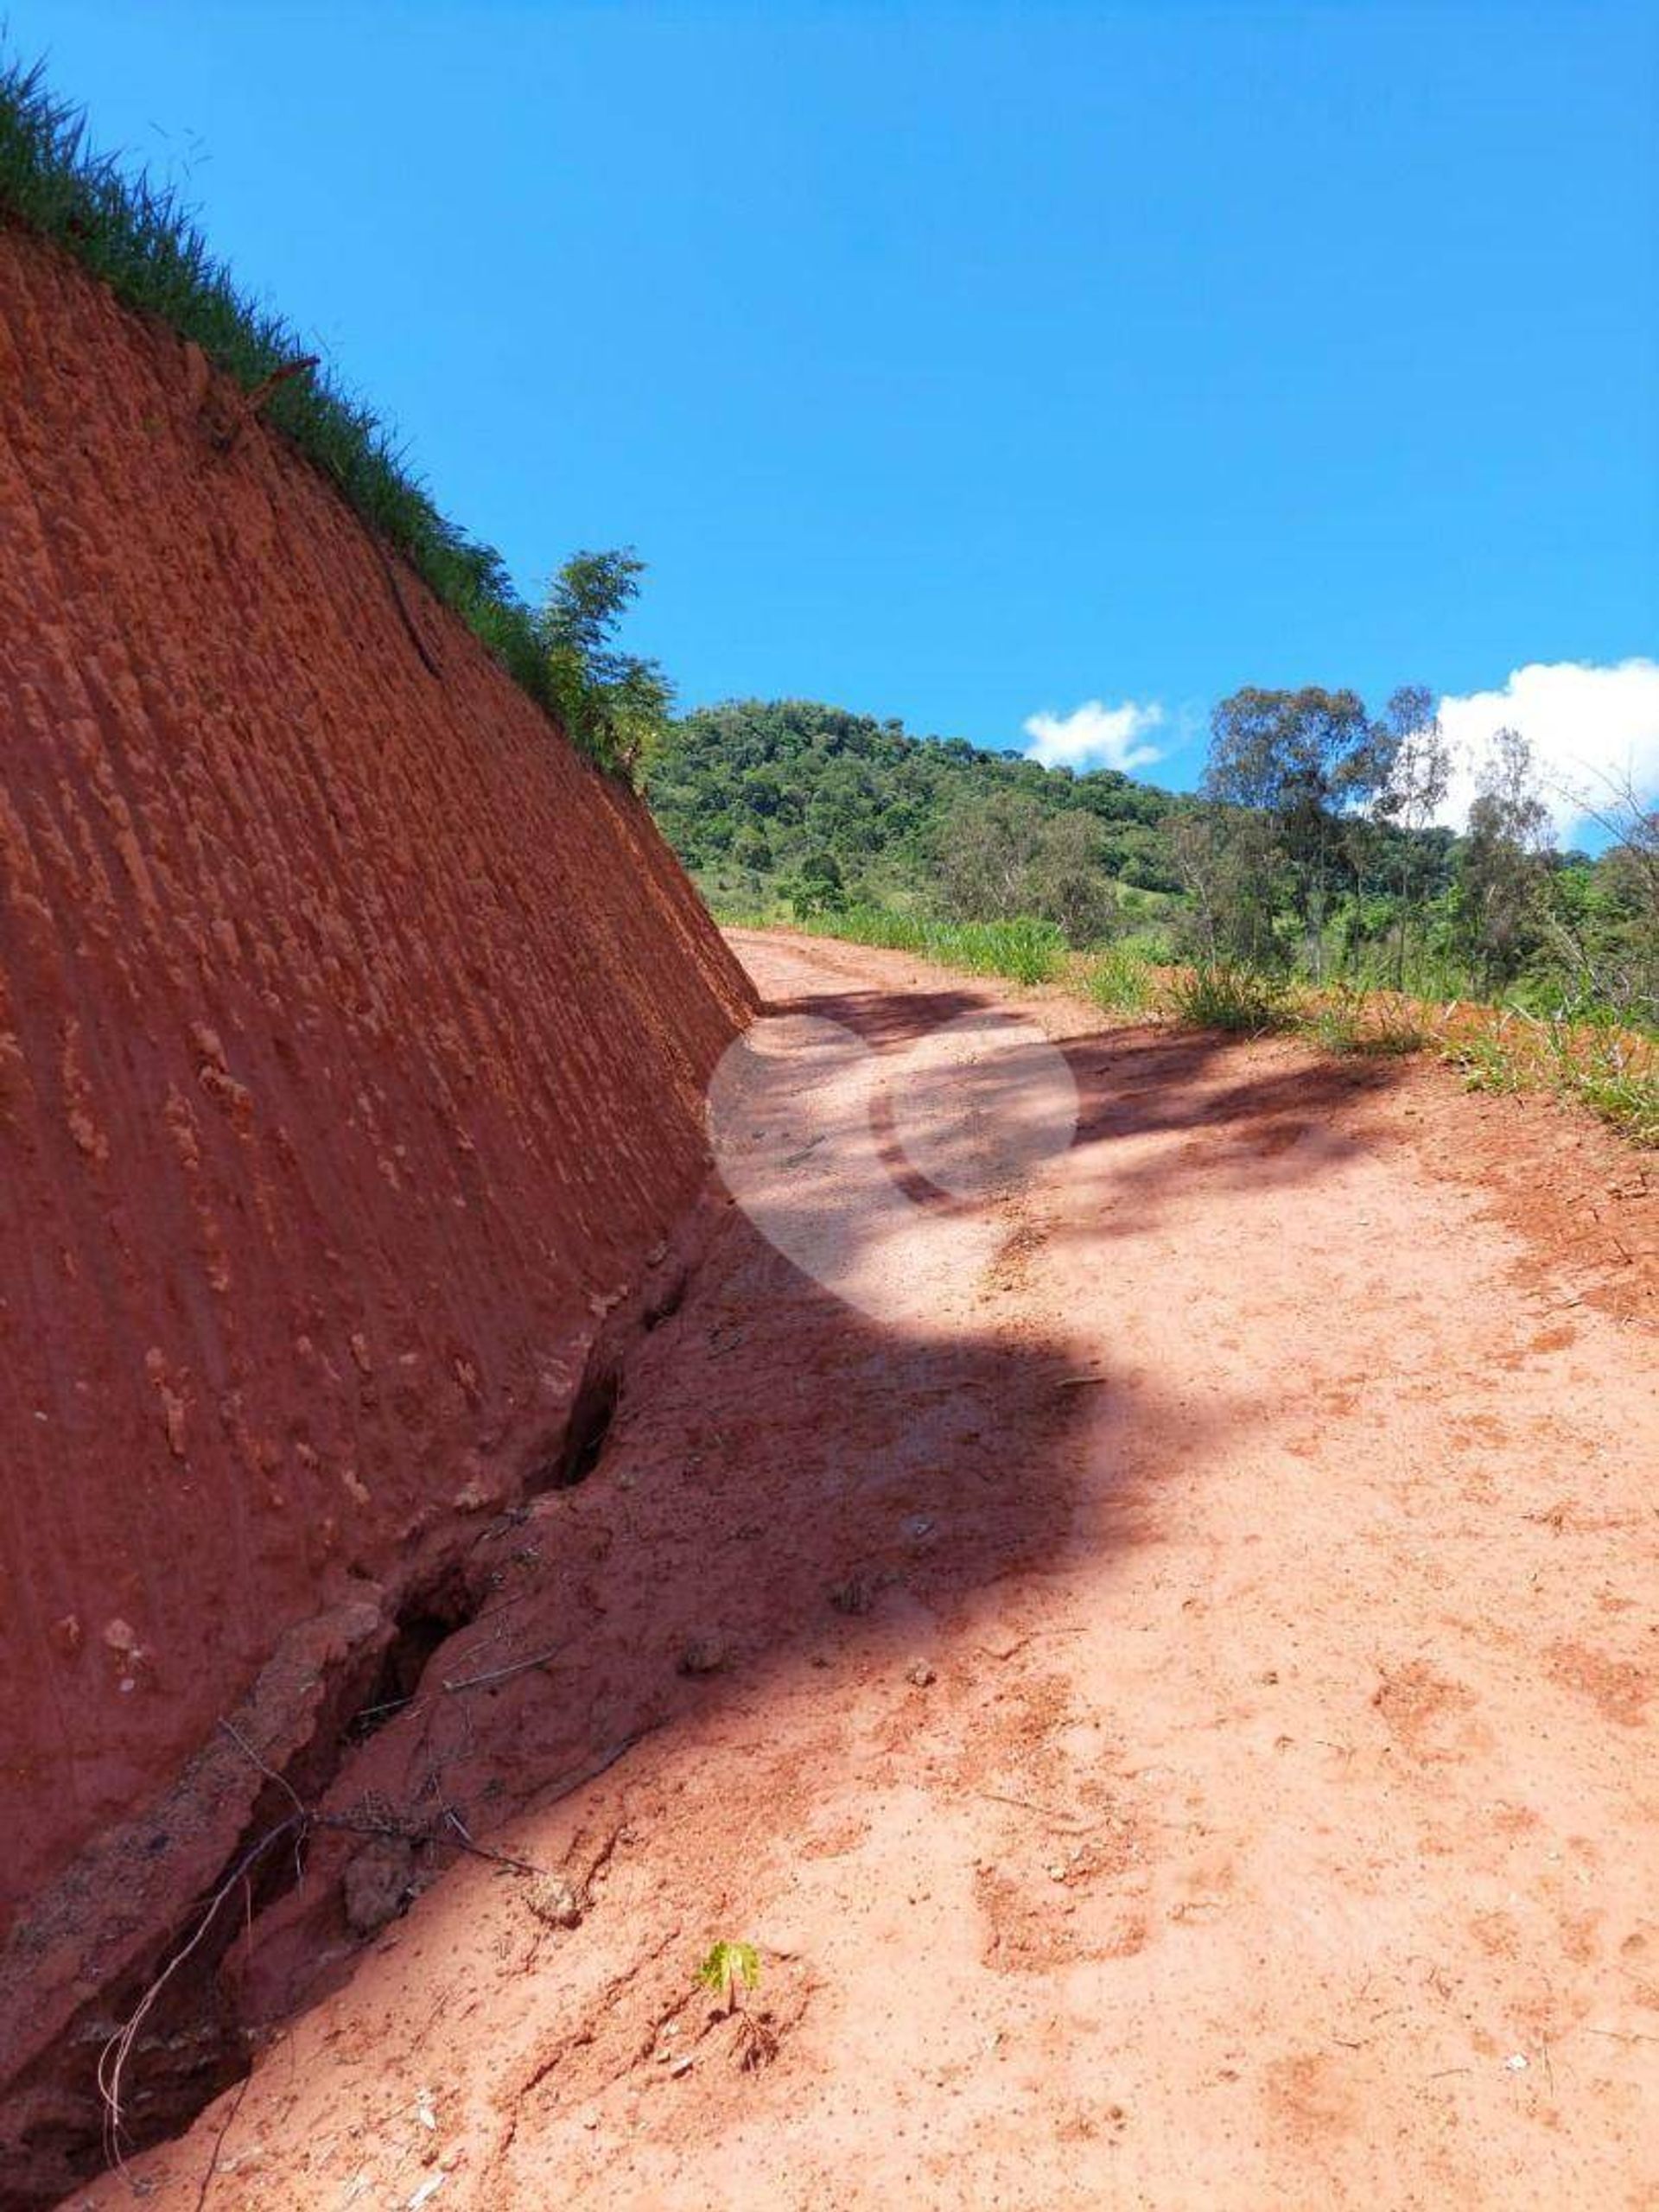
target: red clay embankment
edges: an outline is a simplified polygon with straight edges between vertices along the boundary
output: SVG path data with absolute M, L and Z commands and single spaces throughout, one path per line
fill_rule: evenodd
M 273 1766 L 304 1758 L 373 1682 L 395 1627 L 485 1516 L 553 1473 L 597 1332 L 624 1330 L 677 1264 L 675 1236 L 703 1176 L 703 1079 L 750 1005 L 748 988 L 637 800 L 581 760 L 402 563 L 387 559 L 320 475 L 257 423 L 222 453 L 205 426 L 224 406 L 177 338 L 135 317 L 54 249 L 0 232 L 0 1681 L 4 1698 L 0 2082 L 37 2061 L 94 1994 L 136 1972 L 245 1831 L 263 1780 L 215 1725 L 238 1709 Z M 54 2135 L 57 2105 L 11 2098 L 12 2155 Z

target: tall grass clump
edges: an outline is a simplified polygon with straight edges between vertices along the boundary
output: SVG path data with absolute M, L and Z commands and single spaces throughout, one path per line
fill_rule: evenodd
M 1444 1050 L 1446 1062 L 1460 1071 L 1466 1090 L 1494 1095 L 1513 1095 L 1527 1088 L 1527 1065 L 1500 1024 L 1491 1030 L 1475 1031 L 1452 1039 Z
M 1659 1147 L 1659 1077 L 1649 1065 L 1646 1070 L 1631 1065 L 1611 1047 L 1575 1065 L 1566 1085 L 1570 1093 L 1631 1141 L 1645 1147 Z
M 1125 947 L 1113 946 L 1090 959 L 1084 972 L 1084 987 L 1090 999 L 1108 1013 L 1138 1015 L 1154 1010 L 1157 1003 L 1157 983 L 1149 963 Z
M 1629 1139 L 1643 1147 L 1659 1146 L 1659 1052 L 1651 1042 L 1604 1020 L 1586 1024 L 1557 1016 L 1540 1025 L 1540 1049 L 1555 1086 L 1565 1095 L 1580 1102 Z
M 1406 1057 L 1423 1050 L 1429 1041 L 1429 1031 L 1410 1001 L 1391 993 L 1373 993 L 1359 984 L 1344 983 L 1335 986 L 1319 999 L 1304 1017 L 1303 1027 L 1315 1043 L 1332 1054 L 1374 1057 Z
M 995 974 L 1031 986 L 1053 980 L 1059 971 L 1067 950 L 1064 932 L 1053 924 L 1024 918 L 1013 920 L 971 923 L 950 925 L 956 949 L 949 957 L 957 964 L 973 972 Z
M 1249 968 L 1225 962 L 1205 962 L 1188 970 L 1176 973 L 1167 986 L 1171 1011 L 1188 1026 L 1213 1029 L 1234 1034 L 1255 1036 L 1292 1027 L 1295 1010 L 1289 987 L 1278 978 Z
M 0 55 L 0 216 L 60 245 L 130 307 L 159 318 L 250 392 L 312 351 L 290 325 L 242 294 L 177 193 L 89 146 L 84 112 L 49 91 L 41 68 Z M 324 368 L 276 384 L 260 410 L 335 486 L 367 525 L 406 556 L 439 598 L 461 616 L 503 667 L 545 710 L 556 715 L 559 704 L 537 613 L 516 593 L 499 555 L 442 516 L 385 424 Z

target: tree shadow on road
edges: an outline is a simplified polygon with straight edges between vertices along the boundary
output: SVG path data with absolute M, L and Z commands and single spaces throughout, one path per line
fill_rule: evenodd
M 728 1705 L 757 1718 L 803 1674 L 882 1653 L 898 1673 L 918 1645 L 950 1636 L 971 1613 L 1077 1559 L 1143 1542 L 1158 1524 L 1160 1439 L 1179 1433 L 1183 1477 L 1236 1445 L 1255 1415 L 1249 1402 L 1172 1406 L 1183 1379 L 1118 1373 L 1107 1351 L 1083 1375 L 1063 1315 L 1044 1323 L 1039 1300 L 1014 1313 L 988 1284 L 981 1320 L 945 1332 L 872 1321 L 798 1272 L 733 1205 L 687 1294 L 632 1350 L 605 1432 L 572 1479 L 490 1522 L 445 1600 L 450 1620 L 411 1620 L 409 1663 L 390 1709 L 350 1754 L 321 1802 L 334 1815 L 384 1807 L 404 1834 L 407 1893 L 430 1887 L 473 1846 L 489 1850 L 604 1764 L 618 1777 L 707 1729 Z M 1227 1039 L 1139 1028 L 1063 1040 L 1079 1092 L 1081 1147 L 1167 1135 L 1248 1133 L 1315 1118 L 1387 1082 L 1387 1071 L 1283 1059 Z M 316 1829 L 303 1881 L 271 1899 L 218 1968 L 214 2000 L 235 2020 L 266 2024 L 290 2017 L 351 1975 L 361 1954 L 346 1906 L 347 1869 L 367 1848 L 360 1828 Z M 766 1009 L 838 1020 L 886 1052 L 966 1014 L 1007 1011 L 992 994 L 955 989 L 800 993 Z M 1173 1172 L 1166 1153 L 1128 1170 L 1138 1205 L 1150 1208 Z M 1290 1173 L 1316 1174 L 1331 1155 L 1282 1147 Z M 147 2132 L 141 2078 L 130 2115 L 136 2140 Z M 1112 1226 L 1091 1218 L 1072 1231 L 1097 1236 Z

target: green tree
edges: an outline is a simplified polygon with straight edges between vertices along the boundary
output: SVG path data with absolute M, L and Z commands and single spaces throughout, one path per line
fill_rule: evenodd
M 673 692 L 658 662 L 620 652 L 613 642 L 615 630 L 639 593 L 645 564 L 630 550 L 577 553 L 562 565 L 536 621 L 551 704 L 571 741 L 595 760 L 635 776 L 663 735 Z
M 1271 971 L 1285 964 L 1285 946 L 1274 929 L 1284 861 L 1273 818 L 1260 811 L 1211 804 L 1182 817 L 1173 827 L 1171 838 L 1175 866 L 1188 900 L 1179 933 L 1184 948 L 1205 963 L 1230 963 Z
M 960 798 L 943 820 L 937 842 L 937 868 L 941 899 L 948 914 L 956 920 L 1013 919 L 1023 911 L 1029 869 L 1037 850 L 1044 820 L 1043 810 L 1034 800 L 1015 792 Z
M 1072 947 L 1083 948 L 1109 935 L 1118 911 L 1116 888 L 1106 870 L 1100 828 L 1089 816 L 1076 810 L 1052 814 L 1045 823 L 1029 871 L 1030 913 L 1058 925 Z
M 1554 840 L 1551 818 L 1537 787 L 1530 747 L 1522 733 L 1505 728 L 1496 733 L 1479 776 L 1459 868 L 1458 915 L 1464 945 L 1487 989 L 1501 989 L 1512 982 L 1544 938 L 1548 918 L 1548 854 Z
M 841 868 L 834 855 L 824 847 L 808 850 L 802 857 L 798 875 L 785 888 L 795 917 L 804 919 L 816 913 L 841 911 L 847 905 L 845 886 Z
M 766 873 L 772 863 L 772 849 L 765 832 L 755 824 L 745 823 L 732 839 L 731 857 L 738 867 L 754 873 Z
M 1385 709 L 1379 747 L 1380 781 L 1372 804 L 1379 820 L 1406 833 L 1395 840 L 1396 912 L 1394 972 L 1395 988 L 1404 989 L 1411 937 L 1420 934 L 1425 891 L 1435 859 L 1424 835 L 1446 798 L 1450 774 L 1450 752 L 1431 692 L 1421 685 L 1396 689 Z
M 1274 822 L 1293 908 L 1302 931 L 1308 967 L 1317 979 L 1324 974 L 1325 930 L 1339 884 L 1354 874 L 1352 843 L 1344 817 L 1376 787 L 1383 766 L 1383 748 L 1357 693 L 1309 687 L 1293 692 L 1247 687 L 1220 702 L 1214 711 L 1203 792 L 1210 799 L 1258 810 Z
M 1628 778 L 1609 782 L 1605 795 L 1589 807 L 1589 816 L 1612 841 L 1598 862 L 1565 866 L 1551 881 L 1551 932 L 1570 974 L 1576 994 L 1584 999 L 1613 1007 L 1624 1019 L 1659 1028 L 1659 807 Z
M 1099 827 L 1087 814 L 1052 811 L 1020 791 L 1003 791 L 988 797 L 961 798 L 945 817 L 938 836 L 936 863 L 942 903 L 953 919 L 1006 920 L 1027 917 L 1054 922 L 1075 945 L 1087 943 L 1109 930 L 1116 907 L 1116 891 L 1105 871 Z

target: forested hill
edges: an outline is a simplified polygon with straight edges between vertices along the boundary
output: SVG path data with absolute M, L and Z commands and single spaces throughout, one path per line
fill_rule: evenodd
M 1071 837 L 1062 825 L 1036 841 L 1058 868 L 1072 845 L 1105 877 L 1154 893 L 1177 890 L 1165 824 L 1192 802 L 1108 769 L 1081 775 L 950 739 L 911 736 L 902 725 L 806 701 L 741 701 L 694 710 L 672 724 L 649 772 L 649 801 L 669 842 L 713 894 L 728 901 L 810 896 L 818 884 L 855 898 L 902 902 L 935 883 L 952 862 L 952 825 L 992 812 L 1017 818 L 1077 817 Z
M 1659 814 L 1633 795 L 1602 818 L 1611 842 L 1599 858 L 1559 850 L 1526 739 L 1510 729 L 1495 732 L 1478 772 L 1467 832 L 1458 836 L 1433 820 L 1446 794 L 1451 758 L 1427 689 L 1402 686 L 1374 716 L 1353 691 L 1240 690 L 1215 708 L 1201 792 L 1172 793 L 1108 769 L 1083 775 L 951 740 L 912 738 L 900 725 L 808 702 L 735 702 L 696 710 L 666 726 L 650 760 L 648 795 L 659 823 L 718 914 L 737 920 L 840 916 L 862 925 L 1030 923 L 1056 929 L 1074 950 L 1110 944 L 1144 959 L 1239 964 L 1273 975 L 1387 983 L 1430 997 L 1509 996 L 1527 1006 L 1659 1029 Z

